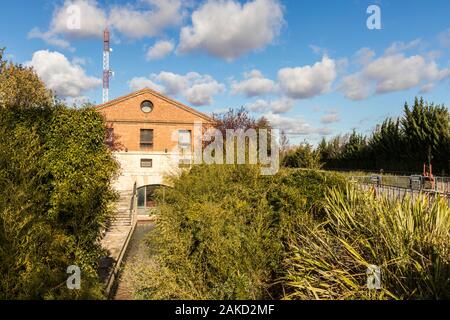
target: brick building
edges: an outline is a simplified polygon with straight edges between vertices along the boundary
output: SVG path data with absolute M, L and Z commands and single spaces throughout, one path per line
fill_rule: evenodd
M 166 184 L 164 178 L 167 174 L 176 173 L 181 166 L 185 166 L 192 161 L 194 135 L 196 131 L 193 124 L 200 123 L 204 126 L 209 126 L 213 124 L 213 120 L 208 116 L 170 98 L 150 89 L 144 89 L 110 101 L 97 107 L 98 111 L 104 115 L 108 126 L 110 143 L 116 142 L 121 146 L 119 151 L 114 152 L 121 166 L 121 172 L 115 186 L 118 191 L 129 191 L 133 189 L 134 183 L 138 184 L 139 206 L 151 206 L 151 194 L 154 187 Z M 119 141 L 111 141 L 115 138 Z

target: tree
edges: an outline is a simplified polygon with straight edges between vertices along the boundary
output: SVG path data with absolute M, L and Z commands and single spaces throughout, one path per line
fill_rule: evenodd
M 320 169 L 323 164 L 321 163 L 320 154 L 317 150 L 314 150 L 313 146 L 307 143 L 304 143 L 299 146 L 293 150 L 292 150 L 283 158 L 282 162 L 283 166 L 293 168 Z
M 36 299 L 101 298 L 101 287 L 97 278 L 97 266 L 102 249 L 99 244 L 102 228 L 110 213 L 109 204 L 116 198 L 111 183 L 119 166 L 105 144 L 105 125 L 102 117 L 92 106 L 79 109 L 71 108 L 57 102 L 36 75 L 32 69 L 3 61 L 3 50 L 0 59 L 0 94 L 2 101 L 0 108 L 0 299 Z M 80 266 L 83 276 L 82 290 L 68 290 L 64 284 L 67 278 L 66 270 L 69 265 Z
M 213 118 L 216 123 L 215 128 L 219 129 L 224 137 L 226 136 L 226 130 L 229 129 L 237 130 L 240 129 L 244 130 L 253 129 L 266 128 L 270 128 L 270 124 L 268 120 L 263 117 L 256 119 L 250 115 L 248 111 L 243 107 L 237 109 L 230 109 L 223 113 L 217 113 L 213 114 Z
M 344 141 L 340 137 L 336 137 L 330 141 L 321 141 L 318 149 L 327 168 L 363 169 L 378 170 L 382 168 L 386 170 L 397 171 L 421 172 L 423 164 L 432 159 L 433 168 L 437 171 L 450 171 L 450 115 L 448 109 L 443 105 L 437 105 L 425 102 L 422 98 L 415 98 L 412 108 L 405 102 L 403 118 L 395 119 L 386 119 L 382 124 L 377 126 L 371 137 L 367 138 L 353 131 Z
M 256 132 L 257 144 L 257 148 L 259 148 L 259 138 L 260 130 L 267 130 L 267 145 L 268 149 L 266 153 L 270 154 L 271 142 L 271 133 L 272 127 L 269 121 L 264 116 L 257 119 L 251 116 L 247 110 L 243 107 L 237 109 L 230 109 L 226 112 L 217 114 L 213 114 L 213 118 L 215 121 L 215 128 L 221 131 L 224 143 L 226 142 L 227 130 L 234 130 L 235 132 L 240 130 L 244 133 L 248 130 L 254 129 Z M 246 149 L 246 159 L 248 160 L 249 143 L 250 143 L 249 139 L 245 139 Z M 237 150 L 237 140 L 235 137 L 235 147 Z M 208 144 L 206 143 L 204 147 Z
M 443 166 L 449 157 L 447 146 L 450 138 L 450 128 L 449 126 L 450 118 L 448 110 L 445 106 L 425 103 L 423 98 L 416 98 L 411 109 L 406 103 L 404 109 L 404 116 L 401 122 L 404 132 L 406 142 L 409 147 L 408 153 L 411 160 L 419 165 L 428 161 L 428 150 L 430 149 L 434 160 L 438 166 Z
M 25 67 L 21 65 L 17 65 L 3 60 L 5 50 L 4 48 L 0 50 L 0 108 L 18 108 L 22 109 L 37 108 L 44 108 L 52 105 L 53 101 L 53 95 L 40 80 L 35 72 L 29 67 Z

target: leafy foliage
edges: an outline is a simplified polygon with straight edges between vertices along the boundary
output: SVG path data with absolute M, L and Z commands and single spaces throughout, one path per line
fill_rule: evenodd
M 30 67 L 25 67 L 21 65 L 17 65 L 3 60 L 4 50 L 6 49 L 0 49 L 0 108 L 13 108 L 18 109 L 43 108 L 52 104 L 53 102 L 53 97 L 51 93 L 40 80 L 35 72 L 34 73 Z
M 215 127 L 222 132 L 222 136 L 226 137 L 226 130 L 229 129 L 237 130 L 240 129 L 244 130 L 251 129 L 270 129 L 270 124 L 266 118 L 262 117 L 258 119 L 253 118 L 243 106 L 237 110 L 231 109 L 223 113 L 219 113 L 213 114 L 213 117 L 216 122 Z
M 320 152 L 314 149 L 312 145 L 305 143 L 292 150 L 288 151 L 286 155 L 283 157 L 282 164 L 283 166 L 291 168 L 319 169 L 322 167 L 320 156 Z
M 434 200 L 423 197 L 412 202 L 408 199 L 398 202 L 377 198 L 372 194 L 347 185 L 341 176 L 315 170 L 284 169 L 274 176 L 260 176 L 256 167 L 248 166 L 198 166 L 173 181 L 174 188 L 165 191 L 165 202 L 162 206 L 155 229 L 149 236 L 147 245 L 149 252 L 147 258 L 133 266 L 135 275 L 133 282 L 136 298 L 145 299 L 405 299 L 448 299 L 450 292 L 450 209 L 443 199 Z M 380 266 L 382 276 L 382 290 L 368 290 L 366 270 L 370 264 Z
M 154 255 L 155 263 L 136 266 L 137 278 L 134 285 L 138 298 L 149 299 L 249 299 L 280 298 L 284 294 L 281 286 L 273 283 L 284 274 L 281 267 L 287 248 L 287 241 L 296 228 L 315 217 L 308 213 L 314 208 L 318 215 L 324 215 L 323 202 L 327 187 L 345 184 L 343 178 L 337 175 L 320 172 L 297 170 L 283 170 L 275 176 L 260 176 L 258 167 L 246 165 L 240 166 L 210 166 L 195 166 L 191 171 L 174 180 L 172 189 L 165 191 L 165 200 L 161 207 L 156 227 L 148 242 Z
M 0 76 L 0 93 L 2 100 L 0 107 L 0 299 L 39 299 L 102 298 L 101 287 L 97 280 L 97 265 L 101 251 L 98 241 L 101 235 L 101 229 L 109 213 L 108 205 L 115 196 L 109 183 L 117 170 L 117 164 L 104 143 L 105 127 L 102 116 L 92 108 L 71 109 L 54 101 L 51 94 L 39 80 L 32 69 L 2 62 Z M 81 267 L 81 291 L 66 289 L 67 269 L 71 264 Z
M 413 201 L 406 199 L 402 202 L 394 202 L 387 199 L 378 199 L 371 193 L 367 193 L 350 186 L 347 191 L 334 189 L 326 198 L 327 223 L 315 225 L 296 235 L 291 241 L 292 251 L 285 264 L 289 267 L 287 279 L 289 292 L 288 298 L 297 299 L 448 299 L 450 294 L 450 209 L 444 199 L 432 200 L 424 196 Z M 366 270 L 371 265 L 379 266 L 381 270 L 381 290 L 368 290 Z
M 415 172 L 421 171 L 423 163 L 427 163 L 430 156 L 435 172 L 446 173 L 450 172 L 450 114 L 445 106 L 426 102 L 422 99 L 416 98 L 412 107 L 405 103 L 404 114 L 400 119 L 387 119 L 377 127 L 374 133 L 368 138 L 354 132 L 350 135 L 342 137 L 337 137 L 327 142 L 323 139 L 318 149 L 327 168 L 344 169 L 383 170 Z

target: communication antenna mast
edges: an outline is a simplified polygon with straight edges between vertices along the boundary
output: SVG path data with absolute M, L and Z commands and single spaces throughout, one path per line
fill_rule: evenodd
M 105 103 L 109 101 L 109 86 L 110 78 L 114 75 L 113 71 L 110 70 L 110 52 L 111 54 L 112 50 L 110 47 L 110 33 L 108 28 L 105 28 L 104 33 L 104 38 L 103 61 L 103 103 Z

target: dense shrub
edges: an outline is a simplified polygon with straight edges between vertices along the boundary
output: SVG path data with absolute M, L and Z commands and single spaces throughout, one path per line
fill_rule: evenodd
M 450 295 L 450 209 L 443 199 L 433 200 L 423 197 L 413 202 L 406 198 L 403 202 L 389 201 L 347 185 L 341 176 L 318 171 L 286 169 L 273 176 L 260 176 L 256 167 L 248 166 L 199 166 L 173 180 L 173 189 L 165 191 L 165 204 L 162 205 L 155 230 L 148 236 L 148 257 L 134 265 L 133 287 L 137 298 L 150 299 L 419 299 L 448 299 Z M 367 289 L 367 269 L 371 264 L 381 267 L 381 290 Z
M 396 202 L 375 198 L 373 194 L 350 188 L 346 191 L 333 189 L 327 197 L 327 223 L 318 224 L 294 236 L 291 243 L 292 252 L 286 262 L 288 270 L 288 298 L 296 299 L 450 299 L 450 210 L 444 199 L 433 201 L 425 197 L 413 201 L 406 199 L 402 202 Z M 368 290 L 366 270 L 370 265 L 377 265 L 381 271 L 381 290 Z
M 101 235 L 101 228 L 109 213 L 108 205 L 115 196 L 110 183 L 117 169 L 117 164 L 104 144 L 105 128 L 102 116 L 91 107 L 76 109 L 57 104 L 31 69 L 2 62 L 0 52 L 0 164 L 0 299 L 37 299 L 102 298 L 102 291 L 97 279 L 97 266 L 101 250 L 98 241 Z M 70 290 L 66 289 L 67 269 L 71 264 L 81 267 L 81 290 Z
M 325 192 L 328 187 L 343 185 L 343 180 L 339 176 L 318 172 L 295 170 L 283 171 L 274 176 L 260 176 L 258 167 L 253 166 L 198 166 L 174 180 L 172 189 L 165 191 L 165 203 L 161 206 L 156 228 L 148 242 L 155 257 L 153 263 L 136 266 L 135 287 L 138 298 L 155 299 L 249 299 L 278 298 L 282 296 L 282 287 L 273 284 L 284 274 L 281 268 L 287 249 L 287 240 L 295 231 L 295 227 L 311 221 L 312 215 L 308 213 L 314 203 L 317 212 L 321 212 Z
M 289 150 L 282 160 L 282 164 L 284 167 L 295 168 L 316 169 L 320 169 L 322 166 L 320 153 L 316 150 L 314 150 L 313 146 L 309 144 L 303 144 L 290 151 Z
M 115 198 L 110 182 L 118 166 L 103 143 L 104 131 L 103 119 L 92 107 L 78 110 L 56 105 L 52 110 L 45 111 L 45 122 L 37 117 L 22 122 L 20 112 L 4 110 L 0 112 L 0 205 L 0 298 L 19 299 L 94 297 L 101 297 L 100 287 L 97 281 L 97 264 L 101 251 L 98 243 L 101 229 L 109 213 L 108 204 Z M 68 291 L 65 286 L 66 268 L 71 265 L 78 265 L 82 271 L 82 291 Z M 7 122 L 13 118 L 15 123 Z

